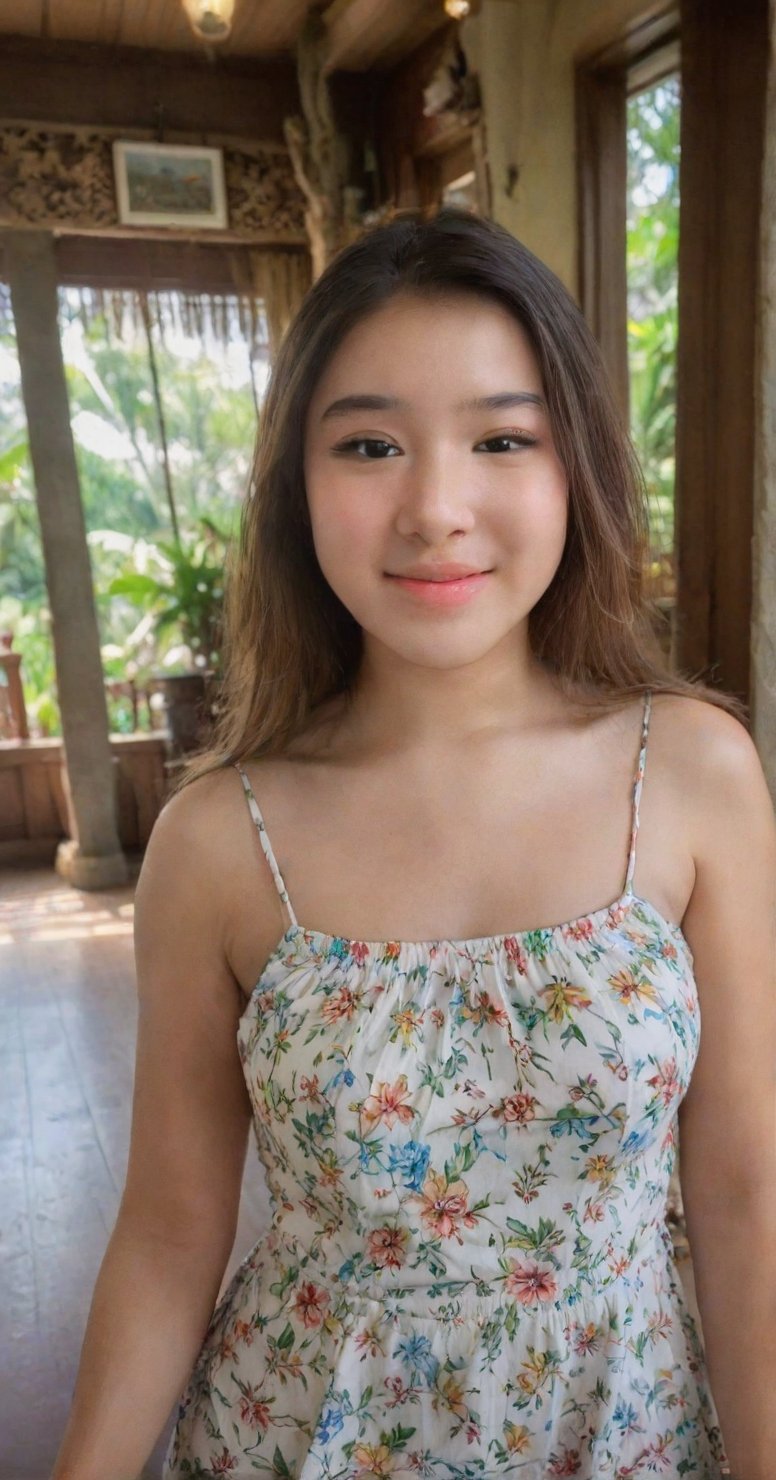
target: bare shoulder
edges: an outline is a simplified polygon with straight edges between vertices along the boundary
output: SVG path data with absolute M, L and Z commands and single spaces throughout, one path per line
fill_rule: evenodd
M 733 811 L 772 814 L 769 790 L 758 751 L 750 732 L 734 715 L 707 700 L 684 695 L 656 694 L 653 703 L 654 714 L 650 735 L 650 750 L 656 751 L 691 810 L 695 833 L 699 844 L 712 842 L 724 832 Z
M 234 786 L 223 770 L 196 779 L 167 799 L 155 821 L 145 852 L 136 890 L 135 914 L 142 924 L 156 922 L 163 929 L 167 920 L 175 921 L 181 926 L 196 926 L 198 933 L 206 931 L 217 948 L 222 942 L 225 930 L 223 872 L 229 834 L 229 816 Z
M 708 701 L 691 697 L 657 694 L 654 705 L 654 735 L 649 735 L 667 782 L 683 838 L 694 865 L 694 884 L 681 925 L 695 955 L 699 980 L 709 980 L 727 955 L 741 954 L 743 940 L 756 955 L 758 942 L 776 917 L 776 815 L 760 756 L 750 732 L 735 716 Z M 763 957 L 770 947 L 760 941 L 759 952 Z

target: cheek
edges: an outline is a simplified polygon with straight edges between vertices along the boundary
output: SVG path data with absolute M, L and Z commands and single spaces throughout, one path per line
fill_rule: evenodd
M 321 568 L 328 581 L 336 587 L 357 585 L 360 573 L 374 565 L 379 556 L 380 536 L 384 523 L 375 500 L 367 497 L 354 497 L 352 490 L 340 495 L 335 488 L 329 487 L 321 494 L 320 505 L 314 494 L 308 499 L 314 547 Z

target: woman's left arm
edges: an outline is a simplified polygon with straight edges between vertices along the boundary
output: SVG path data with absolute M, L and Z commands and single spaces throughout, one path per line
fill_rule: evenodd
M 706 705 L 692 716 L 693 822 L 696 882 L 681 926 L 692 950 L 701 1011 L 700 1049 L 690 1085 L 679 1111 L 679 1173 L 711 1387 L 733 1476 L 738 1480 L 773 1480 L 776 1475 L 776 818 L 758 753 L 746 729 L 725 712 Z

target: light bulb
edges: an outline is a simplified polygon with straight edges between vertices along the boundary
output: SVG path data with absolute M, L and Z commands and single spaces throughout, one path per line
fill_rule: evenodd
M 230 35 L 235 0 L 182 0 L 183 6 L 191 25 L 197 36 L 210 42 L 223 41 Z
M 444 0 L 444 8 L 447 14 L 455 20 L 461 20 L 469 15 L 471 7 L 470 0 Z

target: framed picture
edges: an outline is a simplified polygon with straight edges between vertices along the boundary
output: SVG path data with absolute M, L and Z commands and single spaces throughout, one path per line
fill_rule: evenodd
M 128 224 L 179 227 L 224 228 L 228 225 L 222 149 L 186 145 L 172 145 L 127 141 L 113 141 L 113 156 L 119 221 Z

